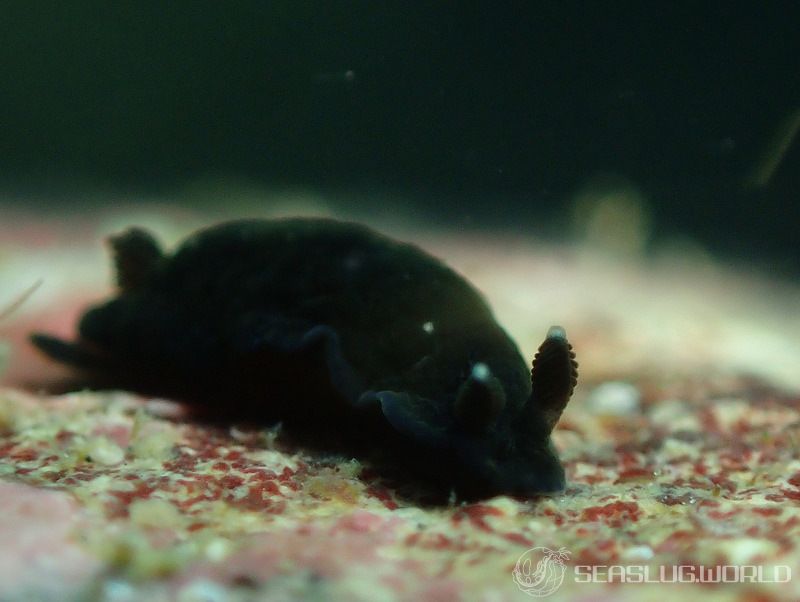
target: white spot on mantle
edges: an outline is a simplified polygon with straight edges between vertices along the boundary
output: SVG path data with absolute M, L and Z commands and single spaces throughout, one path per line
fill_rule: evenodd
M 481 382 L 485 382 L 491 376 L 491 372 L 489 368 L 485 363 L 479 362 L 474 365 L 472 369 L 472 377 Z

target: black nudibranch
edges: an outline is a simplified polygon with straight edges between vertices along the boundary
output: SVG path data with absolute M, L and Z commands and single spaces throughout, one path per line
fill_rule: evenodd
M 299 219 L 233 221 L 193 234 L 172 255 L 166 255 L 151 234 L 135 227 L 109 239 L 117 270 L 118 295 L 88 310 L 81 318 L 75 343 L 42 334 L 32 334 L 32 342 L 47 355 L 89 373 L 106 385 L 171 394 L 233 416 L 245 414 L 266 422 L 282 422 L 288 429 L 330 431 L 370 452 L 379 449 L 419 474 L 469 495 L 530 494 L 564 489 L 564 472 L 549 436 L 577 384 L 577 364 L 563 328 L 552 326 L 535 356 L 531 370 L 476 289 L 440 261 L 409 244 L 397 242 L 360 225 L 329 220 Z

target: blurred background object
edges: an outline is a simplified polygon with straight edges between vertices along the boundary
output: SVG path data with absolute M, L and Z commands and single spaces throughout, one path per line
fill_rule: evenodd
M 477 2 L 456 8 L 445 3 L 236 1 L 120 2 L 4 2 L 0 7 L 3 49 L 0 53 L 0 200 L 73 206 L 78 200 L 112 204 L 122 197 L 141 203 L 168 198 L 190 206 L 249 201 L 262 206 L 271 202 L 275 190 L 293 189 L 324 199 L 329 213 L 352 214 L 379 205 L 399 216 L 438 218 L 454 226 L 509 228 L 562 240 L 576 215 L 574 234 L 644 252 L 654 245 L 688 240 L 723 257 L 751 262 L 797 276 L 800 251 L 797 238 L 800 149 L 795 139 L 800 119 L 800 5 L 793 3 L 695 3 Z

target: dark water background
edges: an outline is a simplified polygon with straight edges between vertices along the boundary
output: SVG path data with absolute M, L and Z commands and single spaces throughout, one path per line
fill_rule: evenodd
M 791 140 L 765 181 L 753 186 L 753 172 L 775 148 L 773 141 L 800 105 L 800 2 L 412 2 L 335 0 L 330 2 L 100 1 L 45 2 L 32 0 L 0 3 L 0 185 L 5 199 L 47 198 L 50 203 L 71 203 L 85 191 L 128 190 L 150 199 L 207 178 L 331 191 L 342 211 L 351 203 L 388 203 L 388 211 L 409 212 L 458 225 L 465 221 L 558 237 L 573 210 L 575 195 L 590 182 L 620 182 L 636 191 L 652 226 L 652 241 L 678 236 L 692 238 L 722 258 L 754 260 L 766 269 L 800 275 L 797 224 L 800 217 L 800 140 Z

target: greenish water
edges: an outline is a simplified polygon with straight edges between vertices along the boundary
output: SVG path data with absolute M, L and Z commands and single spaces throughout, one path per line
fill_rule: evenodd
M 706 3 L 473 2 L 468 4 L 342 1 L 327 3 L 237 1 L 107 2 L 83 0 L 67 3 L 36 1 L 3 3 L 0 10 L 3 50 L 0 54 L 0 199 L 68 204 L 88 198 L 111 203 L 122 194 L 147 200 L 178 196 L 191 205 L 214 194 L 220 204 L 242 187 L 313 189 L 345 213 L 369 204 L 451 223 L 455 227 L 508 227 L 557 238 L 569 230 L 578 198 L 598 182 L 636 193 L 649 224 L 651 240 L 688 239 L 732 260 L 756 260 L 768 268 L 797 274 L 797 236 L 800 145 L 791 133 L 793 116 L 800 106 L 800 38 L 796 34 L 800 5 L 781 1 L 749 5 Z

